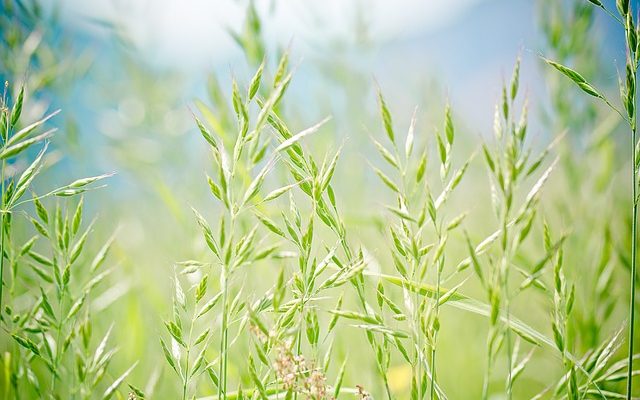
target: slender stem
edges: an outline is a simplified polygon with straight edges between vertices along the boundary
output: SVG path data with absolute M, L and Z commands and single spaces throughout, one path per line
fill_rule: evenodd
M 5 212 L 1 212 L 0 215 L 0 318 L 3 312 L 2 305 L 3 301 L 4 275 L 5 241 Z M 0 207 L 3 211 L 5 208 L 4 200 L 5 194 L 5 169 L 6 163 L 3 159 L 1 167 L 1 182 Z
M 222 267 L 225 268 L 224 275 L 223 295 L 222 304 L 222 325 L 220 347 L 219 374 L 218 397 L 220 399 L 226 399 L 226 370 L 227 348 L 228 344 L 227 340 L 228 322 L 227 316 L 228 300 L 227 294 L 228 290 L 228 278 L 226 269 L 226 265 Z
M 431 363 L 430 370 L 431 377 L 430 381 L 431 385 L 430 390 L 430 399 L 436 399 L 435 386 L 435 377 L 436 373 L 435 369 L 436 363 L 436 343 L 439 327 L 435 330 L 433 339 L 431 355 Z M 441 273 L 443 265 L 443 260 L 441 259 L 438 263 L 436 288 L 435 311 L 437 322 L 439 325 L 439 313 L 440 293 L 440 289 Z
M 631 255 L 630 301 L 629 308 L 629 327 L 628 350 L 628 364 L 627 387 L 627 399 L 631 400 L 632 396 L 633 357 L 634 351 L 634 329 L 636 278 L 636 253 L 637 231 L 637 216 L 638 212 L 637 187 L 636 147 L 636 142 L 637 130 L 634 125 L 632 129 L 632 147 L 633 151 L 632 166 L 632 222 Z
M 505 196 L 505 207 L 502 221 L 502 225 L 504 230 L 505 238 L 503 242 L 502 257 L 504 272 L 502 292 L 506 316 L 506 338 L 507 344 L 506 348 L 507 356 L 507 381 L 506 388 L 508 400 L 512 400 L 512 387 L 513 383 L 512 374 L 512 368 L 513 364 L 512 357 L 512 342 L 510 324 L 510 307 L 509 284 L 509 278 L 510 262 L 513 256 L 511 251 L 513 249 L 509 240 L 509 229 L 507 228 L 510 218 L 510 207 L 507 202 L 507 198 Z M 516 192 L 517 184 L 517 177 L 511 177 L 510 188 L 510 193 Z M 511 112 L 505 122 L 507 127 L 512 126 L 513 122 L 513 112 Z M 518 154 L 522 149 L 522 141 L 518 145 L 514 145 Z M 514 101 L 513 97 L 510 101 L 509 109 L 514 110 Z M 512 136 L 511 140 L 518 144 L 518 140 Z M 519 154 L 516 158 L 520 158 Z
M 55 356 L 53 362 L 53 366 L 55 371 L 52 375 L 52 386 L 51 390 L 53 395 L 55 395 L 57 371 L 61 360 L 60 359 L 62 348 L 60 345 L 62 340 L 62 326 L 65 320 L 63 316 L 65 314 L 63 311 L 65 296 L 65 290 L 63 287 L 58 301 L 60 316 L 59 322 L 57 320 L 56 327 Z
M 599 7 L 606 12 L 606 13 L 620 24 L 623 26 L 625 26 L 625 24 L 618 16 L 613 13 L 607 8 L 603 5 L 598 5 L 598 7 Z
M 228 312 L 228 301 L 229 281 L 233 266 L 233 262 L 232 260 L 228 262 L 224 262 L 222 266 L 223 281 L 222 310 L 222 325 L 220 343 L 219 375 L 218 394 L 218 399 L 226 400 L 227 396 L 227 376 L 228 354 Z M 228 240 L 233 240 L 234 236 L 235 224 L 237 214 L 231 211 L 229 225 L 229 231 Z M 232 251 L 230 246 L 228 251 Z
M 5 180 L 6 160 L 3 158 L 1 165 L 0 180 L 1 178 L 0 211 L 0 320 L 2 320 L 3 307 L 4 269 L 5 247 L 5 207 L 6 209 L 5 200 Z M 5 81 L 5 91 L 0 106 L 0 116 L 4 112 L 7 120 L 4 132 L 1 132 L 3 145 L 5 147 L 10 135 L 10 115 L 6 106 L 6 90 L 9 82 Z
M 391 390 L 388 383 L 388 379 L 386 375 L 387 374 L 383 374 L 383 378 L 385 387 L 386 395 L 387 393 L 387 398 L 388 400 L 392 400 L 393 398 L 391 394 Z
M 185 400 L 187 399 L 187 393 L 190 376 L 190 353 L 192 346 L 192 338 L 196 311 L 196 307 L 194 304 L 194 309 L 193 314 L 191 318 L 189 333 L 188 338 L 188 345 L 186 353 L 186 359 L 185 374 L 183 384 L 183 395 L 182 399 Z
M 359 281 L 356 279 L 352 281 L 352 284 L 356 290 L 361 307 L 365 314 L 369 313 L 365 299 L 364 288 L 363 282 Z M 352 262 L 354 257 L 350 247 L 349 246 L 346 237 L 346 232 L 339 232 L 339 238 L 342 248 L 345 253 L 348 263 Z M 385 389 L 389 400 L 393 398 L 390 388 L 388 385 L 388 380 L 385 372 L 378 368 L 379 372 L 382 377 L 385 384 Z M 370 341 L 370 345 L 373 349 L 375 353 L 376 350 L 376 343 L 375 339 L 372 335 L 372 341 Z
M 507 330 L 506 334 L 507 342 L 507 366 L 508 370 L 507 387 L 507 398 L 510 399 L 512 398 L 512 369 L 513 363 L 511 351 L 512 346 L 511 342 L 511 338 L 509 316 L 509 308 L 507 303 L 506 309 L 507 317 Z
M 508 291 L 508 268 L 507 266 L 505 273 L 504 293 L 505 299 L 505 309 L 507 325 L 506 324 L 507 354 L 507 366 L 508 370 L 507 385 L 507 398 L 510 399 L 512 398 L 512 368 L 513 364 L 511 351 L 512 345 L 510 323 L 510 303 Z
M 637 29 L 633 26 L 633 20 L 628 18 L 625 27 L 625 40 L 628 53 L 627 68 L 634 70 L 630 76 L 631 82 L 628 86 L 627 90 L 631 98 L 627 98 L 627 102 L 632 102 L 631 108 L 634 112 L 628 112 L 631 135 L 632 158 L 631 162 L 632 168 L 632 223 L 631 246 L 631 269 L 630 284 L 629 317 L 628 358 L 627 385 L 626 399 L 632 399 L 633 375 L 634 345 L 636 282 L 637 275 L 636 268 L 638 202 L 638 166 L 636 162 L 638 156 L 636 147 L 637 143 L 637 95 L 636 86 L 638 66 L 637 61 L 636 47 L 631 45 L 629 41 L 629 31 Z M 631 14 L 631 6 L 627 12 Z
M 488 351 L 487 360 L 487 364 L 484 373 L 483 385 L 482 390 L 482 399 L 485 400 L 488 398 L 488 390 L 492 360 L 491 349 L 489 345 L 489 339 L 491 336 L 491 332 L 489 332 L 487 347 Z
M 301 320 L 298 325 L 298 328 L 296 338 L 296 356 L 300 356 L 301 350 L 302 330 L 302 320 L 303 318 L 302 313 L 302 309 L 300 312 Z M 296 389 L 294 392 L 294 400 L 298 400 L 298 392 Z
M 413 379 L 419 383 L 423 375 L 423 364 L 420 357 L 425 348 L 422 344 L 422 336 L 419 332 L 418 326 L 420 325 L 420 315 L 419 311 L 420 303 L 420 297 L 419 293 L 415 292 L 412 306 L 413 314 L 413 324 L 412 331 L 414 340 L 417 344 L 414 350 L 416 365 L 413 369 Z M 411 281 L 417 281 L 418 270 L 419 268 L 417 261 L 415 259 L 411 261 L 412 266 Z M 418 395 L 418 399 L 422 399 L 423 394 L 422 391 L 422 385 L 418 383 L 417 387 Z

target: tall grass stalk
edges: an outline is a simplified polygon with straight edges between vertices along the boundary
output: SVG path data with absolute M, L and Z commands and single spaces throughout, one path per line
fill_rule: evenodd
M 243 95 L 234 79 L 232 87 L 232 100 L 237 126 L 225 125 L 223 130 L 218 122 L 225 119 L 205 110 L 205 119 L 217 129 L 214 134 L 196 117 L 196 124 L 212 151 L 218 168 L 218 179 L 207 177 L 211 193 L 221 202 L 224 211 L 220 219 L 217 239 L 204 217 L 194 210 L 208 248 L 213 254 L 220 269 L 220 291 L 203 306 L 201 311 L 191 319 L 191 332 L 194 320 L 207 313 L 221 299 L 219 349 L 218 360 L 203 366 L 201 356 L 191 365 L 191 333 L 183 340 L 181 316 L 188 307 L 176 278 L 178 312 L 174 312 L 174 321 L 165 322 L 176 348 L 187 349 L 184 371 L 178 349 L 171 353 L 162 341 L 166 359 L 182 380 L 183 398 L 189 398 L 189 379 L 198 371 L 206 371 L 217 390 L 219 399 L 227 398 L 229 380 L 229 361 L 230 347 L 242 333 L 242 327 L 250 322 L 261 328 L 261 336 L 269 337 L 270 332 L 265 329 L 256 309 L 265 311 L 273 300 L 275 312 L 279 301 L 269 299 L 270 294 L 255 303 L 242 300 L 247 278 L 240 274 L 243 267 L 263 259 L 276 256 L 277 245 L 262 249 L 258 247 L 262 241 L 257 239 L 257 222 L 261 222 L 272 232 L 287 238 L 283 230 L 273 221 L 259 210 L 264 208 L 271 202 L 299 186 L 317 201 L 327 187 L 335 166 L 335 161 L 329 166 L 322 165 L 319 171 L 311 158 L 308 162 L 314 166 L 305 170 L 304 152 L 298 142 L 305 137 L 316 132 L 327 120 L 292 135 L 277 119 L 277 106 L 292 77 L 287 71 L 288 53 L 279 62 L 271 89 L 264 83 L 265 61 L 257 70 Z M 290 202 L 293 224 L 283 213 L 289 237 L 299 250 L 298 258 L 301 274 L 296 276 L 296 283 L 301 295 L 297 303 L 290 305 L 285 318 L 274 334 L 278 341 L 296 316 L 300 316 L 295 344 L 297 355 L 302 352 L 302 324 L 307 316 L 315 323 L 314 331 L 318 329 L 314 310 L 307 310 L 306 305 L 315 294 L 311 293 L 316 277 L 316 261 L 310 258 L 313 233 L 313 216 L 306 229 L 302 228 L 300 215 L 291 197 Z M 281 161 L 294 164 L 294 182 L 262 195 L 268 177 Z M 258 366 L 249 358 L 249 368 L 257 391 L 261 392 L 265 385 Z M 263 135 L 267 127 L 275 124 L 280 128 L 277 147 L 271 148 L 271 140 Z M 186 262 L 184 274 L 206 270 L 207 263 Z M 205 295 L 208 270 L 198 286 L 196 304 Z M 272 341 L 263 342 L 265 349 L 257 354 L 264 364 Z M 238 335 L 230 341 L 231 324 L 239 324 Z M 199 338 L 192 346 L 202 344 L 201 354 L 207 349 L 207 342 Z M 309 327 L 307 331 L 312 345 L 317 343 L 318 333 L 309 334 Z M 306 178 L 295 173 L 298 166 L 312 177 Z M 284 288 L 284 282 L 280 279 L 278 293 Z M 217 375 L 212 373 L 217 361 Z M 224 112 L 225 106 L 220 106 L 217 111 Z M 266 98 L 260 97 L 260 87 Z M 253 229 L 243 229 L 253 225 Z M 204 338 L 208 333 L 198 336 Z
M 528 342 L 531 338 L 512 328 L 513 319 L 510 308 L 512 300 L 524 291 L 533 286 L 544 287 L 540 279 L 543 270 L 555 253 L 563 238 L 548 248 L 545 255 L 528 270 L 519 267 L 517 260 L 524 243 L 531 231 L 538 209 L 538 199 L 542 188 L 555 166 L 555 162 L 544 171 L 526 195 L 518 208 L 516 206 L 522 184 L 540 168 L 550 151 L 550 146 L 534 159 L 530 157 L 531 151 L 526 144 L 528 123 L 527 118 L 527 105 L 525 100 L 517 123 L 514 107 L 519 90 L 520 62 L 518 58 L 509 85 L 503 85 L 501 102 L 496 106 L 494 121 L 495 150 L 483 144 L 483 156 L 490 175 L 493 208 L 499 225 L 495 233 L 478 244 L 475 248 L 467 238 L 470 259 L 460 264 L 458 268 L 472 266 L 475 274 L 486 292 L 490 306 L 489 318 L 490 326 L 487 338 L 487 364 L 482 390 L 482 398 L 489 398 L 489 384 L 498 353 L 504 346 L 507 370 L 505 384 L 505 393 L 508 398 L 513 396 L 514 382 L 531 357 L 526 356 L 518 362 L 518 347 L 512 336 L 513 331 Z M 488 260 L 491 265 L 490 274 L 486 277 L 479 255 L 487 250 L 489 243 L 498 242 L 498 252 Z M 513 277 L 510 273 L 513 268 L 524 276 L 516 290 L 513 284 L 517 277 Z
M 445 253 L 450 232 L 459 227 L 466 214 L 461 214 L 451 219 L 445 218 L 445 205 L 461 181 L 469 165 L 469 161 L 454 170 L 452 153 L 455 131 L 450 106 L 445 108 L 442 132 L 436 131 L 434 136 L 439 157 L 439 181 L 431 182 L 429 176 L 428 147 L 415 132 L 417 108 L 412 116 L 403 146 L 397 145 L 400 139 L 394 130 L 391 114 L 378 87 L 378 101 L 384 129 L 391 147 L 386 146 L 373 138 L 375 146 L 391 173 L 387 173 L 381 168 L 373 167 L 374 172 L 392 193 L 395 199 L 394 203 L 386 206 L 390 214 L 389 241 L 393 264 L 400 277 L 405 310 L 393 302 L 391 296 L 385 294 L 383 282 L 384 278 L 380 280 L 378 288 L 378 303 L 382 312 L 386 307 L 395 314 L 394 318 L 400 320 L 408 319 L 409 325 L 409 336 L 412 353 L 411 358 L 399 337 L 392 342 L 412 368 L 411 392 L 413 398 L 446 398 L 444 392 L 438 385 L 436 360 L 438 335 L 440 328 L 440 307 L 452 297 L 458 288 L 446 290 L 441 287 L 446 260 Z M 414 289 L 428 279 L 434 283 L 428 292 L 422 292 Z M 440 186 L 440 194 L 434 199 L 431 191 Z
M 5 178 L 6 160 L 2 158 L 0 176 L 1 181 L 0 186 L 1 186 L 0 205 L 0 314 L 2 309 L 3 303 L 4 276 L 5 232 L 7 228 L 5 225 L 5 195 L 4 197 L 5 189 Z M 2 117 L 8 119 L 8 115 L 6 118 L 4 114 L 9 112 L 6 98 L 8 86 L 8 82 L 5 82 L 2 101 L 0 105 Z M 2 143 L 8 143 L 10 124 L 6 123 L 2 132 Z
M 631 161 L 632 173 L 632 199 L 631 265 L 629 302 L 628 357 L 627 386 L 627 399 L 631 400 L 633 391 L 633 370 L 634 356 L 635 322 L 636 285 L 637 275 L 637 246 L 638 200 L 638 169 L 640 165 L 638 157 L 637 124 L 637 114 L 636 110 L 637 100 L 636 88 L 638 65 L 640 58 L 640 50 L 638 46 L 638 30 L 634 25 L 632 8 L 628 0 L 619 0 L 617 3 L 620 14 L 624 19 L 625 39 L 627 50 L 626 73 L 626 88 L 621 88 L 622 100 L 626 110 L 631 133 L 631 139 L 632 157 Z
M 634 354 L 635 307 L 636 279 L 637 274 L 636 270 L 637 254 L 637 229 L 638 207 L 637 185 L 638 187 L 637 171 L 638 167 L 636 162 L 634 161 L 632 180 L 633 189 L 632 194 L 633 198 L 632 215 L 632 234 L 631 265 L 630 292 L 629 319 L 628 352 L 627 392 L 627 400 L 631 399 L 632 395 L 633 370 Z M 635 121 L 635 114 L 632 134 L 633 160 L 637 160 L 637 143 Z

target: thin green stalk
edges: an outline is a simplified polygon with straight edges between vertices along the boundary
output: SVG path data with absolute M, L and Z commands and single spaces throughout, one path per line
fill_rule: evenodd
M 435 343 L 432 347 L 431 354 L 431 362 L 430 367 L 431 371 L 430 388 L 430 399 L 435 399 L 435 372 L 436 352 L 436 348 Z M 436 302 L 440 302 L 438 298 L 436 298 Z M 434 337 L 434 342 L 435 340 L 435 336 Z M 439 286 L 438 289 L 436 290 L 439 290 Z M 437 333 L 435 334 L 434 335 L 437 335 Z
M 436 342 L 439 328 L 437 328 L 434 333 L 431 355 L 431 369 L 430 373 L 431 377 L 430 398 L 432 400 L 436 398 L 435 387 L 435 374 L 436 354 Z M 437 267 L 436 297 L 435 302 L 435 308 L 436 320 L 439 325 L 439 312 L 440 294 L 440 290 L 441 274 L 443 266 L 443 260 L 440 260 Z
M 3 160 L 1 167 L 1 180 L 0 217 L 0 316 L 2 311 L 4 280 L 4 267 L 5 227 L 5 205 L 4 201 L 5 185 L 5 173 L 6 161 Z
M 416 348 L 414 351 L 417 365 L 415 366 L 413 375 L 416 381 L 422 377 L 423 366 L 421 361 L 420 363 L 420 353 L 424 347 L 421 341 L 422 337 L 418 332 L 417 326 L 420 325 L 418 308 L 420 301 L 420 297 L 419 293 L 414 293 L 413 303 L 412 307 L 413 311 L 412 317 L 414 326 L 412 330 L 414 338 L 413 339 L 417 344 Z M 411 269 L 412 272 L 411 277 L 412 281 L 417 281 L 417 272 L 418 268 L 416 261 L 412 259 L 411 264 L 412 268 Z M 423 394 L 422 391 L 422 385 L 418 385 L 418 398 L 421 399 Z
M 226 263 L 223 264 L 223 273 L 224 277 L 223 281 L 222 310 L 222 326 L 221 333 L 219 374 L 218 397 L 220 399 L 226 399 L 227 385 L 228 348 L 228 302 L 229 278 L 230 280 L 232 262 Z M 229 240 L 232 240 L 234 233 L 235 222 L 237 214 L 236 215 L 232 210 L 229 225 Z
M 627 386 L 627 391 L 626 396 L 628 400 L 632 399 L 634 348 L 635 314 L 636 286 L 636 259 L 638 204 L 638 191 L 637 138 L 637 112 L 636 108 L 637 100 L 637 92 L 636 88 L 638 64 L 637 46 L 630 44 L 630 32 L 635 32 L 636 28 L 633 23 L 631 6 L 627 12 L 627 24 L 625 24 L 625 39 L 628 52 L 627 65 L 627 72 L 626 105 L 631 131 L 632 163 L 632 223 L 631 246 L 631 264 L 629 318 L 628 357 Z
M 512 397 L 512 368 L 513 364 L 511 348 L 512 348 L 511 339 L 510 319 L 509 298 L 508 294 L 509 293 L 505 292 L 505 302 L 506 300 L 505 308 L 507 324 L 506 334 L 507 344 L 507 366 L 508 370 L 507 383 L 507 398 L 510 400 Z M 505 283 L 505 287 L 508 287 L 507 283 Z
M 352 284 L 356 290 L 356 291 L 360 305 L 365 313 L 368 313 L 368 310 L 364 294 L 364 287 L 363 283 L 355 278 L 352 282 Z M 340 243 L 342 248 L 345 253 L 346 258 L 349 263 L 353 261 L 353 254 L 349 245 L 346 238 L 346 232 L 342 231 L 344 232 L 340 232 L 339 237 Z M 388 384 L 388 380 L 385 372 L 379 371 L 383 379 L 385 385 L 385 389 L 388 399 L 391 400 L 393 399 L 390 388 Z M 372 345 L 375 351 L 375 338 Z
M 190 355 L 192 344 L 192 339 L 194 324 L 196 317 L 196 308 L 194 305 L 194 309 L 190 324 L 188 339 L 188 345 L 186 353 L 185 375 L 183 383 L 183 395 L 182 399 L 185 400 L 187 399 L 187 392 L 190 374 L 189 367 L 190 369 Z
M 492 360 L 491 351 L 488 352 L 487 364 L 484 373 L 483 385 L 482 390 L 482 399 L 485 400 L 488 398 L 488 390 L 490 374 L 491 364 L 492 366 Z M 487 339 L 488 342 L 491 335 L 491 330 Z M 486 346 L 489 348 L 489 345 Z M 494 328 L 489 328 L 492 329 Z
M 5 236 L 5 214 L 6 210 L 5 199 L 5 177 L 6 161 L 4 158 L 2 161 L 0 176 L 1 182 L 0 207 L 0 318 L 1 320 L 3 302 L 4 274 Z M 3 146 L 6 144 L 9 138 L 9 134 L 10 124 L 7 122 L 6 130 L 2 132 Z M 5 105 L 4 95 L 1 107 L 4 107 Z M 5 94 L 8 84 L 9 83 L 5 82 Z M 11 120 L 10 119 L 7 113 L 7 121 Z M 4 112 L 1 109 L 0 112 Z
M 218 397 L 220 399 L 226 399 L 226 381 L 227 351 L 228 342 L 227 344 L 228 321 L 227 316 L 228 299 L 227 295 L 228 289 L 228 278 L 226 268 L 228 267 L 224 266 L 225 269 L 224 274 L 224 279 L 222 305 L 222 327 L 221 331 L 220 354 L 219 374 Z
M 631 252 L 631 272 L 629 316 L 628 362 L 627 387 L 627 399 L 630 400 L 632 396 L 633 358 L 634 350 L 634 331 L 635 309 L 636 273 L 636 253 L 637 231 L 637 216 L 638 212 L 637 189 L 637 176 L 636 157 L 637 157 L 636 142 L 637 130 L 635 126 L 632 129 L 632 147 L 633 151 L 632 166 L 632 199 L 633 203 L 632 208 L 632 229 Z
M 392 400 L 393 398 L 391 394 L 391 390 L 389 386 L 388 381 L 386 374 L 383 374 L 383 378 L 385 387 L 386 395 L 387 393 L 387 398 L 388 400 Z
M 60 345 L 62 333 L 62 325 L 64 322 L 63 312 L 64 300 L 64 295 L 65 293 L 63 288 L 58 304 L 60 312 L 60 319 L 56 325 L 56 329 L 55 356 L 53 366 L 55 370 L 51 377 L 52 379 L 51 386 L 52 384 L 52 394 L 55 394 L 56 382 L 56 375 L 60 361 L 60 353 L 62 349 Z
M 301 326 L 302 326 L 303 321 L 301 320 L 299 324 L 299 326 L 296 339 L 296 355 L 300 355 L 301 351 L 302 330 Z M 294 400 L 297 400 L 298 396 L 298 390 L 294 391 Z M 301 319 L 302 317 L 302 309 L 301 311 Z
M 513 383 L 512 374 L 512 368 L 513 364 L 512 355 L 512 344 L 510 324 L 510 299 L 508 290 L 509 288 L 509 261 L 512 255 L 508 254 L 504 254 L 504 260 L 505 266 L 503 288 L 506 318 L 507 323 L 506 332 L 507 348 L 506 346 L 507 356 L 507 367 L 508 371 L 507 380 L 507 399 L 512 399 L 512 387 Z M 505 225 L 508 220 L 508 215 L 505 215 Z M 509 252 L 508 248 L 504 250 Z

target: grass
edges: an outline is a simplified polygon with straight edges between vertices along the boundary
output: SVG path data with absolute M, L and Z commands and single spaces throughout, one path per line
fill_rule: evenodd
M 549 60 L 546 61 L 574 82 L 586 93 L 601 100 L 608 106 L 616 112 L 628 123 L 630 131 L 632 155 L 631 160 L 631 239 L 629 303 L 628 330 L 628 347 L 627 356 L 628 370 L 627 375 L 626 398 L 631 400 L 633 379 L 635 316 L 637 261 L 636 249 L 637 243 L 638 195 L 637 193 L 638 183 L 637 123 L 635 110 L 637 101 L 635 88 L 637 77 L 638 63 L 637 30 L 633 18 L 633 11 L 628 1 L 617 1 L 616 4 L 620 19 L 611 12 L 599 1 L 591 1 L 594 5 L 604 10 L 616 20 L 624 29 L 627 56 L 625 68 L 625 80 L 620 82 L 620 88 L 621 98 L 626 115 L 621 112 L 602 94 L 598 91 L 577 72 L 567 67 Z
M 314 97 L 298 102 L 293 62 L 295 46 L 273 53 L 263 38 L 261 14 L 250 2 L 243 30 L 230 34 L 245 54 L 249 72 L 209 81 L 209 102 L 196 100 L 189 116 L 198 140 L 192 149 L 181 136 L 162 151 L 206 156 L 205 171 L 180 170 L 185 182 L 195 175 L 200 185 L 173 190 L 168 182 L 157 185 L 160 166 L 149 162 L 144 169 L 158 169 L 147 182 L 134 154 L 124 157 L 136 184 L 161 198 L 136 204 L 125 185 L 115 201 L 104 201 L 116 188 L 101 186 L 112 174 L 65 180 L 54 174 L 56 154 L 66 148 L 54 133 L 61 120 L 57 111 L 42 113 L 37 92 L 56 91 L 39 79 L 6 85 L 0 106 L 2 197 L 0 201 L 0 333 L 2 398 L 103 399 L 177 398 L 182 399 L 340 399 L 555 398 L 560 399 L 633 398 L 638 355 L 634 353 L 638 162 L 636 120 L 637 28 L 632 4 L 617 1 L 618 15 L 597 0 L 543 8 L 554 16 L 544 20 L 544 75 L 550 87 L 546 126 L 553 134 L 538 137 L 530 128 L 529 104 L 539 99 L 524 97 L 521 77 L 533 73 L 517 62 L 500 89 L 493 116 L 493 135 L 472 136 L 454 97 L 437 100 L 438 107 L 401 109 L 387 83 L 369 82 L 373 94 L 361 93 L 364 110 L 347 120 L 322 113 L 322 103 Z M 622 109 L 600 87 L 597 45 L 592 33 L 595 11 L 604 9 L 624 31 L 628 56 L 620 86 Z M 622 190 L 617 168 L 629 165 L 616 159 L 617 118 L 621 115 L 632 142 L 630 190 Z M 137 253 L 133 223 L 112 234 L 109 223 L 123 214 L 140 223 L 148 253 Z M 1 55 L 8 76 L 21 76 L 20 65 L 7 61 L 25 48 L 3 44 Z M 602 108 L 582 99 L 575 86 L 603 103 Z M 16 34 L 25 42 L 30 28 L 26 22 Z M 28 61 L 37 77 L 47 65 Z M 316 112 L 311 122 L 301 110 L 310 104 Z M 352 131 L 349 140 L 335 139 L 335 132 Z M 366 147 L 358 140 L 371 130 Z M 122 282 L 133 288 L 120 295 Z M 102 218 L 87 218 L 98 208 Z M 348 178 L 362 169 L 357 182 Z
M 95 187 L 94 183 L 110 175 L 104 175 L 79 179 L 40 196 L 34 195 L 29 199 L 23 200 L 33 181 L 42 169 L 49 139 L 54 129 L 40 133 L 44 124 L 58 112 L 50 114 L 17 130 L 25 101 L 25 87 L 20 88 L 11 107 L 7 97 L 8 82 L 2 100 L 0 121 L 3 143 L 1 151 L 3 186 L 0 251 L 4 256 L 0 265 L 3 287 L 7 287 L 9 292 L 0 289 L 0 300 L 4 333 L 12 338 L 15 344 L 12 351 L 4 354 L 6 382 L 12 382 L 4 387 L 4 398 L 17 397 L 22 393 L 41 396 L 45 393 L 45 381 L 49 381 L 46 391 L 55 397 L 74 395 L 87 399 L 101 390 L 99 385 L 107 380 L 109 363 L 115 352 L 107 347 L 110 329 L 93 351 L 91 344 L 92 332 L 88 306 L 89 298 L 97 287 L 107 278 L 109 271 L 99 271 L 108 250 L 109 243 L 98 252 L 90 264 L 83 255 L 92 227 L 91 223 L 82 232 L 83 199 L 72 208 L 70 203 L 65 212 L 58 202 L 53 210 L 48 210 L 41 202 L 53 197 L 68 198 L 79 195 Z M 8 161 L 44 142 L 33 162 L 18 176 L 9 178 L 6 172 Z M 37 233 L 21 245 L 14 242 L 13 227 L 15 217 L 22 225 L 31 223 Z M 110 398 L 129 373 L 131 368 L 102 391 L 102 399 Z M 24 216 L 17 213 L 18 207 L 30 202 L 35 206 L 36 216 Z M 47 374 L 36 375 L 38 364 L 46 365 Z M 24 383 L 12 377 L 19 373 L 26 375 L 27 379 Z M 86 264 L 84 275 L 75 271 L 81 262 Z M 37 246 L 38 239 L 48 241 L 48 246 Z M 78 380 L 73 379 L 74 363 L 78 373 Z M 39 252 L 38 247 L 45 248 L 48 254 Z M 30 298 L 26 303 L 19 298 Z M 33 263 L 25 263 L 28 258 Z M 6 272 L 5 265 L 11 270 Z

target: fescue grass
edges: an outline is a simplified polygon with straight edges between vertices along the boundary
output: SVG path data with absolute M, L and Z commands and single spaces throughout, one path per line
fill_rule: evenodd
M 108 250 L 110 241 L 97 253 L 91 262 L 84 255 L 93 223 L 83 229 L 83 198 L 74 205 L 70 204 L 66 207 L 57 202 L 54 209 L 47 209 L 42 203 L 52 197 L 67 198 L 79 195 L 95 187 L 94 183 L 110 175 L 104 175 L 79 179 L 39 196 L 34 194 L 28 200 L 23 198 L 43 166 L 49 139 L 56 129 L 43 131 L 44 124 L 58 112 L 50 114 L 33 123 L 21 123 L 21 116 L 25 101 L 24 86 L 19 90 L 11 106 L 8 99 L 7 82 L 0 106 L 0 126 L 2 134 L 1 166 L 2 184 L 0 252 L 4 255 L 0 264 L 1 288 L 7 287 L 8 291 L 0 289 L 0 302 L 3 330 L 15 343 L 4 355 L 5 378 L 4 397 L 39 396 L 91 398 L 101 391 L 104 399 L 110 398 L 131 371 L 131 368 L 102 389 L 114 351 L 107 348 L 110 329 L 94 349 L 92 343 L 92 332 L 89 305 L 93 291 L 108 277 L 109 271 L 100 271 Z M 29 166 L 18 176 L 6 176 L 7 162 L 23 154 L 30 148 L 38 145 L 42 148 Z M 33 224 L 35 235 L 20 245 L 13 236 L 15 222 L 21 225 Z M 21 215 L 19 207 L 28 203 L 34 204 L 35 215 Z M 76 271 L 81 263 L 86 265 L 83 272 Z M 38 245 L 37 240 L 49 242 L 44 246 Z
M 208 198 L 191 206 L 193 237 L 181 238 L 173 225 L 168 228 L 188 256 L 181 259 L 155 246 L 171 269 L 166 279 L 172 290 L 162 311 L 143 309 L 163 322 L 142 332 L 127 332 L 124 316 L 103 313 L 102 297 L 121 277 L 110 264 L 114 258 L 133 260 L 117 243 L 128 239 L 125 231 L 101 238 L 103 219 L 86 218 L 85 206 L 111 187 L 93 193 L 110 174 L 78 179 L 59 186 L 38 180 L 48 166 L 48 150 L 59 118 L 56 110 L 27 122 L 30 97 L 49 88 L 29 81 L 23 86 L 6 84 L 0 105 L 1 160 L 0 239 L 0 345 L 3 353 L 2 398 L 90 399 L 94 398 L 265 399 L 363 399 L 532 398 L 583 399 L 633 398 L 634 346 L 638 162 L 635 89 L 638 60 L 638 30 L 629 1 L 617 1 L 618 16 L 598 1 L 578 0 L 569 7 L 548 8 L 569 22 L 545 21 L 546 44 L 544 61 L 626 120 L 632 142 L 630 235 L 620 234 L 625 219 L 617 213 L 603 214 L 612 197 L 581 163 L 598 170 L 616 131 L 605 111 L 577 101 L 565 84 L 548 75 L 552 108 L 546 112 L 554 132 L 541 143 L 529 129 L 529 98 L 522 95 L 520 58 L 501 87 L 493 116 L 493 132 L 473 141 L 453 98 L 442 102 L 432 122 L 422 106 L 402 111 L 376 81 L 369 83 L 376 113 L 358 115 L 371 122 L 370 147 L 361 150 L 367 162 L 353 155 L 349 144 L 332 139 L 324 155 L 316 145 L 348 123 L 323 116 L 307 124 L 298 119 L 288 90 L 295 82 L 291 47 L 273 57 L 264 41 L 259 13 L 250 1 L 244 28 L 230 34 L 243 50 L 252 73 L 210 80 L 210 104 L 196 100 L 191 111 L 199 148 L 208 158 L 207 171 L 183 171 L 200 177 Z M 589 80 L 598 68 L 588 68 L 584 76 L 575 71 L 594 62 L 597 46 L 588 39 L 595 9 L 603 9 L 624 28 L 628 57 L 620 88 L 624 112 Z M 132 362 L 130 355 L 119 353 L 123 332 L 154 342 L 153 350 Z M 353 210 L 348 197 L 363 186 L 373 189 L 375 210 Z M 478 345 L 483 358 L 458 361 L 446 350 L 452 343 L 465 354 Z M 594 122 L 599 127 L 584 148 L 575 145 L 577 132 Z M 377 232 L 351 216 L 365 212 L 385 221 Z M 344 171 L 369 163 L 362 182 L 344 182 Z M 190 209 L 170 193 L 162 197 L 175 216 Z M 606 188 L 618 184 L 613 168 L 601 168 Z M 618 298 L 620 285 L 627 285 L 630 272 L 629 307 Z M 7 59 L 22 50 L 22 45 L 6 46 Z M 12 76 L 20 74 L 19 65 L 3 61 Z M 475 330 L 473 343 L 461 341 L 467 329 Z M 627 350 L 621 350 L 624 328 L 628 328 Z M 565 38 L 556 37 L 559 28 L 570 30 Z M 131 310 L 127 304 L 115 306 L 124 314 Z M 124 199 L 116 208 L 130 206 Z

